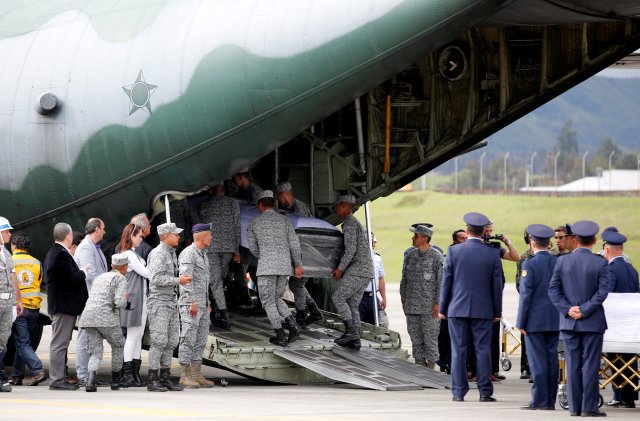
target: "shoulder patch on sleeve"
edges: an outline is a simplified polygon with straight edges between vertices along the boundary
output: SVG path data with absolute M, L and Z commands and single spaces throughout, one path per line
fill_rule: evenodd
M 527 275 L 527 270 L 525 269 L 524 268 L 521 272 L 521 277 L 526 277 Z

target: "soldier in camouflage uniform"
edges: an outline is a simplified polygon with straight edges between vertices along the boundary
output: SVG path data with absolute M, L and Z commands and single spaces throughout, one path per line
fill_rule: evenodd
M 429 245 L 434 231 L 425 225 L 418 225 L 410 228 L 414 234 L 412 239 L 414 248 L 409 251 L 405 258 L 400 286 L 400 296 L 407 322 L 407 329 L 411 339 L 413 356 L 416 364 L 425 366 L 434 369 L 439 356 L 438 345 L 438 338 L 440 325 L 438 300 L 440 295 L 440 287 L 443 271 L 443 255 Z
M 225 195 L 224 184 L 219 184 L 213 187 L 213 196 L 201 205 L 201 214 L 204 222 L 211 224 L 211 232 L 213 240 L 207 251 L 210 270 L 211 292 L 220 315 L 220 326 L 226 329 L 230 328 L 229 320 L 223 286 L 223 281 L 227 275 L 230 262 L 240 263 L 239 247 L 240 243 L 240 207 L 237 201 Z
M 259 186 L 253 183 L 249 169 L 245 167 L 240 170 L 232 176 L 232 180 L 237 189 L 235 197 L 248 203 L 248 204 L 256 206 L 260 196 L 263 191 Z
M 293 292 L 296 311 L 296 321 L 301 328 L 305 329 L 307 325 L 323 319 L 323 317 L 316 303 L 306 289 L 306 284 L 309 278 L 305 277 L 298 279 L 294 277 L 289 277 L 289 289 Z M 310 207 L 293 196 L 292 187 L 289 182 L 281 182 L 276 187 L 276 191 L 279 207 L 286 211 L 306 217 L 313 217 Z M 310 312 L 307 318 L 307 308 Z
M 337 269 L 333 271 L 332 276 L 339 282 L 338 287 L 332 297 L 335 306 L 345 325 L 345 332 L 342 337 L 335 340 L 338 345 L 352 347 L 356 349 L 360 349 L 360 326 L 359 305 L 367 285 L 374 277 L 373 263 L 367 235 L 362 226 L 352 213 L 355 202 L 355 197 L 351 195 L 342 195 L 336 202 L 336 214 L 344 220 L 342 227 L 345 249 Z
M 170 377 L 171 360 L 173 356 L 173 352 L 179 341 L 179 320 L 177 304 L 177 286 L 191 283 L 191 276 L 185 275 L 178 276 L 178 265 L 175 248 L 180 242 L 180 234 L 183 230 L 179 228 L 173 223 L 163 223 L 156 228 L 160 239 L 160 244 L 152 250 L 149 256 L 147 267 L 150 273 L 149 292 L 147 303 L 147 310 L 151 340 L 151 345 L 149 351 L 149 381 L 147 387 L 149 391 L 181 391 L 182 387 L 171 382 Z
M 5 351 L 11 332 L 13 317 L 13 306 L 15 303 L 18 317 L 22 314 L 23 310 L 22 300 L 11 254 L 4 244 L 10 245 L 12 227 L 6 218 L 0 216 L 0 233 L 1 237 L 0 262 L 0 351 Z M 8 380 L 0 379 L 0 392 L 11 392 L 11 388 Z
M 274 211 L 275 200 L 272 191 L 268 190 L 262 193 L 258 202 L 258 208 L 261 214 L 250 222 L 247 229 L 249 250 L 258 260 L 257 272 L 259 293 L 265 311 L 277 335 L 269 340 L 275 345 L 284 346 L 298 338 L 299 328 L 282 296 L 286 288 L 288 277 L 292 275 L 299 279 L 303 274 L 302 260 L 299 240 L 291 223 L 288 218 Z M 283 321 L 289 329 L 289 337 L 284 336 Z
M 126 280 L 125 276 L 128 265 L 128 257 L 124 254 L 114 254 L 111 259 L 112 265 L 112 271 L 101 274 L 94 278 L 87 302 L 78 323 L 78 327 L 85 328 L 87 350 L 90 357 L 88 364 L 88 376 L 85 387 L 86 392 L 96 392 L 96 374 L 103 357 L 103 340 L 106 339 L 112 350 L 112 375 L 111 390 L 119 390 L 122 386 L 121 370 L 123 365 L 124 347 L 125 340 L 120 327 L 120 319 L 114 312 L 115 308 L 122 308 L 127 305 Z
M 208 295 L 210 270 L 206 249 L 212 243 L 211 224 L 195 224 L 192 229 L 194 242 L 182 251 L 179 258 L 179 274 L 191 277 L 193 281 L 189 284 L 180 286 L 180 295 L 178 300 L 181 324 L 181 335 L 178 355 L 182 371 L 179 384 L 188 388 L 213 387 L 214 383 L 204 378 L 201 373 L 202 357 L 207 341 L 210 323 L 209 314 L 210 309 Z

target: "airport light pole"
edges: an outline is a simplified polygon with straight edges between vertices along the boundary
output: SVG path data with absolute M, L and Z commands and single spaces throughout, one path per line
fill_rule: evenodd
M 640 152 L 637 156 L 637 162 L 638 168 L 637 172 L 638 178 L 638 190 L 640 195 Z
M 586 159 L 589 153 L 588 151 L 585 151 L 582 158 L 582 168 L 583 188 L 583 193 L 585 192 L 586 188 L 586 180 L 585 176 L 586 172 Z
M 612 160 L 615 153 L 615 152 L 616 151 L 612 150 L 609 156 L 609 191 L 613 190 L 612 189 Z
M 510 154 L 510 152 L 506 152 L 504 156 L 503 165 L 504 185 L 504 191 L 506 194 L 507 190 L 507 160 Z
M 554 157 L 554 185 L 556 192 L 557 190 L 557 172 L 558 160 L 560 153 L 560 151 L 557 151 Z
M 534 173 L 534 166 L 533 168 L 534 162 L 534 158 L 536 157 L 537 153 L 537 151 L 534 151 L 531 156 L 530 159 L 530 176 L 532 177 Z M 530 183 L 531 186 L 533 186 L 533 181 L 531 178 L 530 182 L 527 186 L 528 188 Z
M 480 157 L 480 163 L 479 167 L 480 169 L 479 188 L 482 193 L 483 187 L 483 162 L 486 155 L 486 151 L 482 153 Z M 639 156 L 639 163 L 640 161 L 640 154 Z
M 454 190 L 457 194 L 458 190 L 458 159 L 457 155 L 454 159 Z

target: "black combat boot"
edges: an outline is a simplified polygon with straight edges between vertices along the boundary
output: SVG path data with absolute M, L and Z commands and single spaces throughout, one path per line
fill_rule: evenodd
M 97 392 L 96 381 L 96 372 L 94 371 L 89 371 L 87 379 L 85 384 L 85 388 L 86 392 Z
M 220 318 L 219 325 L 222 329 L 230 330 L 231 326 L 228 314 L 228 312 L 225 308 L 225 310 L 220 309 L 222 310 L 219 310 L 220 314 Z
M 112 380 L 110 386 L 112 391 L 113 390 L 121 390 L 119 389 L 127 387 L 123 385 L 122 380 L 122 375 L 121 371 L 112 371 Z
M 306 324 L 309 325 L 318 321 L 320 321 L 324 319 L 324 318 L 315 301 L 311 301 L 313 302 L 307 304 L 307 308 L 309 311 L 309 316 L 307 317 Z
M 290 343 L 298 339 L 300 335 L 300 328 L 297 324 L 296 321 L 293 316 L 291 316 L 291 315 L 287 317 L 285 321 L 287 325 L 289 330 L 289 334 L 287 340 Z
M 158 370 L 148 369 L 148 379 L 147 390 L 154 392 L 165 392 L 169 389 L 163 385 L 160 381 Z
M 123 387 L 133 387 L 134 385 L 133 368 L 132 361 L 128 361 L 130 362 L 124 362 L 123 366 L 122 375 L 122 380 L 121 382 Z
M 344 320 L 343 322 L 345 326 L 345 332 L 343 336 L 339 338 L 334 340 L 335 343 L 341 346 L 347 346 L 351 342 L 357 339 L 359 339 L 359 335 L 355 324 L 353 320 Z
M 131 386 L 132 387 L 143 387 L 144 385 L 140 376 L 141 360 L 142 359 L 133 359 L 132 362 L 132 372 L 133 382 Z
M 160 380 L 161 384 L 165 386 L 169 391 L 181 391 L 184 389 L 181 385 L 175 384 L 171 381 L 170 376 L 170 368 L 161 368 L 160 371 Z
M 288 345 L 287 336 L 286 338 L 285 332 L 283 328 L 277 328 L 279 329 L 275 329 L 276 336 L 269 339 L 269 342 L 275 345 L 283 347 L 287 347 Z
M 361 340 L 358 338 L 348 343 L 346 347 L 351 348 L 355 350 L 360 350 L 361 346 Z
M 299 327 L 304 330 L 307 326 L 307 320 L 306 309 L 296 309 L 296 313 L 295 320 Z

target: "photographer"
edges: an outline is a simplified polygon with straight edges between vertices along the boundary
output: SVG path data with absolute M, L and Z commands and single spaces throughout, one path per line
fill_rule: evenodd
M 505 234 L 499 234 L 493 235 L 493 225 L 491 225 L 487 227 L 486 226 L 483 236 L 484 241 L 490 244 L 495 247 L 500 249 L 500 255 L 503 260 L 507 260 L 517 262 L 521 259 L 516 249 L 512 246 L 512 241 L 507 238 Z M 506 248 L 499 245 L 499 241 L 503 243 L 508 247 Z

